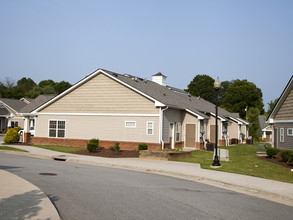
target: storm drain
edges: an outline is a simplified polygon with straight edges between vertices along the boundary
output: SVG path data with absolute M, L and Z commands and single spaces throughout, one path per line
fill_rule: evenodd
M 39 173 L 39 175 L 52 176 L 56 176 L 58 174 L 54 173 Z
M 67 159 L 68 158 L 64 155 L 60 155 L 56 156 L 52 156 L 53 159 L 59 161 L 66 161 Z

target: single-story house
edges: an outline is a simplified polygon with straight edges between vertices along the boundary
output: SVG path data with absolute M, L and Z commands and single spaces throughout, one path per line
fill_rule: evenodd
M 272 143 L 273 147 L 283 149 L 293 150 L 293 74 L 292 76 L 282 93 L 278 101 L 274 107 L 267 121 L 269 123 L 272 125 L 272 139 L 273 137 Z
M 24 107 L 29 104 L 31 100 L 23 98 L 19 100 L 14 99 L 0 98 L 0 130 L 1 132 L 5 130 L 6 131 L 10 129 L 10 128 L 17 127 L 23 128 L 24 124 L 24 119 L 20 116 L 19 111 Z
M 266 142 L 271 143 L 272 141 L 272 125 L 269 124 L 266 120 L 266 116 L 264 115 L 259 115 L 258 118 L 258 120 L 260 128 L 260 132 L 259 136 Z
M 167 86 L 166 81 L 166 76 L 160 73 L 153 75 L 152 81 L 127 74 L 120 74 L 102 69 L 98 69 L 62 93 L 51 99 L 35 109 L 22 114 L 23 117 L 35 116 L 35 134 L 32 140 L 33 144 L 48 144 L 70 146 L 85 146 L 89 139 L 99 138 L 102 146 L 107 147 L 112 146 L 115 142 L 119 142 L 122 149 L 137 149 L 139 143 L 147 143 L 149 149 L 174 148 L 178 147 L 196 149 L 204 148 L 207 142 L 215 143 L 215 105 L 200 98 L 192 96 L 182 90 Z M 248 134 L 248 123 L 239 117 L 239 114 L 231 113 L 219 107 L 218 122 L 219 145 L 229 145 L 233 140 L 237 142 L 245 142 Z

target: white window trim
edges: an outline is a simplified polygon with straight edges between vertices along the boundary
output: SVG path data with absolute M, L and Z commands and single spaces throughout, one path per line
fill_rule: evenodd
M 280 142 L 284 142 L 284 128 L 280 128 Z
M 125 121 L 125 128 L 136 128 L 136 121 Z M 134 126 L 127 126 L 127 123 L 134 123 Z
M 146 135 L 155 135 L 154 134 L 154 122 L 152 121 L 147 121 L 146 124 Z M 149 128 L 148 127 L 149 122 L 150 123 L 152 124 L 152 128 L 151 129 L 152 133 L 150 134 L 148 132 Z
M 48 128 L 48 137 L 51 138 L 65 138 L 66 136 L 66 120 L 51 119 L 49 119 Z M 65 122 L 64 137 L 59 137 L 57 136 L 58 134 L 58 121 L 64 121 Z M 56 136 L 55 137 L 50 137 L 50 121 L 56 121 L 57 122 L 56 125 Z
M 181 123 L 176 123 L 175 125 L 175 142 L 180 142 L 181 140 L 181 135 L 182 131 L 181 133 L 182 127 Z M 178 124 L 180 127 L 179 132 L 177 133 Z M 179 135 L 179 140 L 176 140 L 177 138 L 177 134 L 180 134 Z
M 287 128 L 287 136 L 293 136 L 293 128 Z M 291 131 L 291 134 L 289 134 L 289 131 Z

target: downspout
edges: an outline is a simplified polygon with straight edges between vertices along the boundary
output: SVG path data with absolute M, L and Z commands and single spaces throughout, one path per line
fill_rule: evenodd
M 161 117 L 160 124 L 160 136 L 161 146 L 162 144 L 161 148 L 164 149 L 163 133 L 163 112 L 168 109 L 168 105 L 165 109 L 159 108 L 161 109 L 160 114 L 160 119 Z

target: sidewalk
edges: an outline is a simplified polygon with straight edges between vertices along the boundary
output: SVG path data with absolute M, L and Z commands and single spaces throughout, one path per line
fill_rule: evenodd
M 29 151 L 29 153 L 10 151 L 5 151 L 1 150 L 0 153 L 15 154 L 46 159 L 54 159 L 63 160 L 67 162 L 81 163 L 95 165 L 119 168 L 143 172 L 147 172 L 170 176 L 189 180 L 211 185 L 254 196 L 288 205 L 293 206 L 293 184 L 281 182 L 254 177 L 230 173 L 211 170 L 201 169 L 199 164 L 186 163 L 169 161 L 153 160 L 134 158 L 109 158 L 86 156 L 67 153 L 63 153 L 24 145 L 13 145 L 13 147 Z
M 25 180 L 15 175 L 3 170 L 0 170 L 0 219 L 4 219 L 8 220 L 11 219 L 25 219 L 36 220 L 42 219 L 59 220 L 60 218 L 58 213 L 53 205 L 45 193 L 44 193 L 37 187 Z

